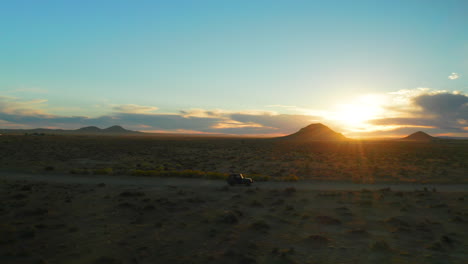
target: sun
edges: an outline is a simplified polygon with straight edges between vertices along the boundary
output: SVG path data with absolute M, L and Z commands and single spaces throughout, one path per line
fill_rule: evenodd
M 378 118 L 384 113 L 384 107 L 383 109 L 384 99 L 381 95 L 364 95 L 356 98 L 348 102 L 349 103 L 338 104 L 334 110 L 330 112 L 327 118 L 341 124 L 347 128 L 351 130 L 357 128 L 365 128 L 371 126 L 367 121 Z

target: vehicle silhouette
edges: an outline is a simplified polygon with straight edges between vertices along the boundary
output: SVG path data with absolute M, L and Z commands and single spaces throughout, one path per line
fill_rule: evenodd
M 242 174 L 238 173 L 232 173 L 234 174 L 230 174 L 227 179 L 227 183 L 232 186 L 236 185 L 237 184 L 242 184 L 248 186 L 250 186 L 253 182 L 254 181 L 250 178 L 245 178 Z

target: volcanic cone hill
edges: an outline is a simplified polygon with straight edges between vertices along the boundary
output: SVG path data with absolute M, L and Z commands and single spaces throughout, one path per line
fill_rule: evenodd
M 278 139 L 299 142 L 322 141 L 329 141 L 344 140 L 348 139 L 341 134 L 336 132 L 324 125 L 320 123 L 315 123 L 317 124 L 312 124 L 299 130 L 299 131 L 293 134 L 286 136 L 278 138 Z
M 106 133 L 115 134 L 121 134 L 138 133 L 135 131 L 133 131 L 125 129 L 123 127 L 116 125 L 110 127 L 103 129 L 102 128 L 102 132 Z
M 44 134 L 67 135 L 76 135 L 74 134 L 81 135 L 143 135 L 144 133 L 137 131 L 128 130 L 120 126 L 116 125 L 103 129 L 101 129 L 95 126 L 88 126 L 73 130 L 53 129 L 46 129 L 42 128 L 32 129 L 0 129 L 0 133 L 9 134 L 23 134 L 27 133 L 30 134 L 39 133 Z
M 76 132 L 81 133 L 97 133 L 101 132 L 101 129 L 95 126 L 89 126 L 87 127 L 83 127 L 75 130 Z
M 424 132 L 420 131 L 418 131 L 406 137 L 402 138 L 402 140 L 417 141 L 431 141 L 436 139 L 436 138 L 431 136 Z

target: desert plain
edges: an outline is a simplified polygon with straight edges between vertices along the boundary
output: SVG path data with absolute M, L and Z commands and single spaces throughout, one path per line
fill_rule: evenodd
M 267 139 L 203 137 L 62 136 L 52 135 L 38 136 L 4 135 L 0 137 L 0 263 L 312 263 L 468 263 L 468 237 L 467 142 L 462 140 L 446 140 L 430 142 L 412 142 L 391 140 L 293 143 Z M 223 178 L 230 172 L 242 173 L 256 181 L 252 186 L 228 186 Z

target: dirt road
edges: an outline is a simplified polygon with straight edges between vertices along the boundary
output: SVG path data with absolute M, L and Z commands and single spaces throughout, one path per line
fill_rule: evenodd
M 226 185 L 224 181 L 216 180 L 177 178 L 156 178 L 129 176 L 90 175 L 51 174 L 36 174 L 13 172 L 0 171 L 0 179 L 55 183 L 74 184 L 88 184 L 92 185 L 102 183 L 109 185 L 113 185 L 130 186 L 152 188 L 165 188 L 168 186 L 187 187 L 214 188 Z M 333 182 L 311 181 L 300 181 L 298 182 L 257 182 L 252 186 L 267 189 L 274 189 L 288 187 L 294 187 L 299 190 L 321 190 L 325 191 L 340 190 L 355 191 L 364 189 L 375 190 L 386 188 L 390 188 L 395 191 L 414 191 L 427 189 L 432 191 L 434 189 L 440 192 L 468 192 L 468 184 L 432 184 L 410 183 L 387 183 L 365 184 L 359 184 L 347 182 Z

